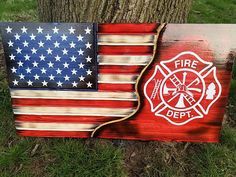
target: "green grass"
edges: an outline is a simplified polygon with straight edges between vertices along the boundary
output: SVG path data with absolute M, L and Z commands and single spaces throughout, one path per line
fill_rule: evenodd
M 4 72 L 0 71 L 0 177 L 7 177 L 18 176 L 22 177 L 41 176 L 76 176 L 87 177 L 91 176 L 98 177 L 108 176 L 112 177 L 139 176 L 146 177 L 167 176 L 171 177 L 176 176 L 182 177 L 184 176 L 217 177 L 226 176 L 224 177 L 236 176 L 236 132 L 235 128 L 236 110 L 236 82 L 234 79 L 232 82 L 230 103 L 228 107 L 228 116 L 227 123 L 223 128 L 222 132 L 221 143 L 217 144 L 172 143 L 148 142 L 135 142 L 100 140 L 59 139 L 37 138 L 23 138 L 16 135 L 14 124 L 14 120 L 12 112 L 9 92 L 5 77 Z M 189 18 L 189 22 L 194 23 L 236 23 L 236 0 L 195 0 Z M 36 3 L 35 0 L 0 0 L 0 21 L 37 21 Z

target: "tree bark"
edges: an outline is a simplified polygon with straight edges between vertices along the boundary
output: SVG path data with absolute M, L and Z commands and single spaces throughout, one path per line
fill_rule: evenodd
M 191 0 L 37 0 L 38 4 L 38 8 L 40 21 L 47 22 L 88 22 L 111 23 L 133 23 L 156 22 L 163 22 L 182 23 L 186 22 L 187 18 L 191 5 Z

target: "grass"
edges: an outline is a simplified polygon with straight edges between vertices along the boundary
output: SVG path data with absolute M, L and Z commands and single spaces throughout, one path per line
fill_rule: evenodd
M 106 176 L 115 177 L 136 176 L 147 177 L 166 176 L 173 177 L 194 176 L 207 177 L 236 176 L 236 120 L 236 96 L 235 92 L 236 88 L 236 81 L 232 80 L 231 95 L 230 102 L 228 106 L 228 116 L 227 123 L 223 128 L 222 132 L 221 143 L 215 144 L 173 143 L 123 141 L 97 140 L 64 139 L 32 138 L 23 138 L 16 135 L 14 125 L 14 120 L 12 112 L 9 92 L 5 78 L 4 72 L 0 70 L 0 176 L 7 177 L 18 176 L 22 177 L 41 176 L 62 176 L 101 177 Z M 194 23 L 236 23 L 236 4 L 236 0 L 195 0 L 189 18 L 189 22 Z M 37 21 L 36 5 L 35 0 L 0 0 L 0 21 Z M 236 68 L 234 74 L 236 77 Z

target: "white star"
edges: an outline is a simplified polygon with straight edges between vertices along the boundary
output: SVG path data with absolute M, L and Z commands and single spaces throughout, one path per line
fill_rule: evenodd
M 46 40 L 51 40 L 52 35 L 51 37 L 48 33 L 45 37 L 46 37 Z
M 8 57 L 10 57 L 10 60 L 15 60 L 15 56 L 12 54 Z
M 27 33 L 27 29 L 28 30 L 24 25 L 21 29 L 22 31 L 22 33 Z
M 32 33 L 30 37 L 32 39 L 30 40 L 35 40 L 36 36 Z
M 16 50 L 17 54 L 21 53 L 22 51 L 23 50 L 18 47 Z
M 77 73 L 78 72 L 74 69 L 70 72 L 72 72 L 72 75 L 76 75 Z
M 66 62 L 63 64 L 64 68 L 68 68 L 69 66 L 70 65 Z
M 65 40 L 66 42 L 67 38 L 67 37 L 64 33 L 61 37 L 63 42 Z
M 45 61 L 45 58 L 47 58 L 43 55 L 42 55 L 39 57 L 41 61 Z
M 19 81 L 15 80 L 13 82 L 14 85 L 18 85 Z
M 51 30 L 53 30 L 53 33 L 58 33 L 59 29 L 55 26 L 55 28 Z
M 64 77 L 65 81 L 69 81 L 70 77 L 68 77 L 67 75 Z
M 8 42 L 8 45 L 9 47 L 13 47 L 13 43 L 14 44 L 11 40 Z
M 87 75 L 91 75 L 92 73 L 93 72 L 89 69 L 86 71 Z
M 76 45 L 73 41 L 70 43 L 70 48 L 75 48 L 75 44 Z
M 27 73 L 31 73 L 31 69 L 28 67 L 26 70 Z
M 71 58 L 70 56 L 71 62 L 76 62 L 76 57 L 73 55 Z
M 68 55 L 68 50 L 66 50 L 64 47 L 63 51 L 62 49 L 63 55 Z
M 11 69 L 12 73 L 16 73 L 17 71 L 18 70 L 14 67 L 12 68 Z
M 23 42 L 24 47 L 28 47 L 29 43 L 26 41 Z
M 83 41 L 83 37 L 84 36 L 81 35 L 77 36 L 78 41 Z
M 63 82 L 62 84 L 59 80 L 59 82 L 57 82 L 57 86 L 60 87 L 62 87 Z
M 56 61 L 60 61 L 61 57 L 59 57 L 58 55 L 55 57 Z
M 87 85 L 88 89 L 90 87 L 91 88 L 92 87 L 92 83 L 90 82 L 88 82 Z
M 46 82 L 45 80 L 42 82 L 43 86 L 47 86 L 48 82 Z
M 60 70 L 59 68 L 56 70 L 57 74 L 61 74 L 62 70 Z
M 46 74 L 47 70 L 44 68 L 41 69 L 42 74 Z
M 86 61 L 91 63 L 92 58 L 89 56 L 86 58 Z
M 84 81 L 85 77 L 83 77 L 82 75 L 79 77 L 80 81 Z
M 12 28 L 9 27 L 9 25 L 6 29 L 7 33 L 12 33 Z
M 43 28 L 40 27 L 40 25 L 37 29 L 38 33 L 43 33 Z
M 59 48 L 60 43 L 58 43 L 57 40 L 54 44 L 54 46 L 55 48 Z
M 52 73 L 49 77 L 50 80 L 54 80 L 55 76 L 52 75 Z
M 81 49 L 78 51 L 79 55 L 83 55 L 84 51 Z
M 21 73 L 19 76 L 22 81 L 25 77 L 26 76 Z
M 20 36 L 17 32 L 14 36 L 15 38 L 15 40 L 20 40 Z
M 33 67 L 38 67 L 39 62 L 38 64 L 35 60 L 32 64 L 33 64 Z
M 72 87 L 77 87 L 78 83 L 74 81 L 72 84 Z
M 38 43 L 39 47 L 44 47 L 44 43 L 41 41 Z
M 52 54 L 52 51 L 54 50 L 52 50 L 49 48 L 46 50 L 48 54 Z
M 90 44 L 89 42 L 85 44 L 87 46 L 85 47 L 91 49 L 92 44 Z
M 47 63 L 49 67 L 49 68 L 53 68 L 54 65 L 55 64 L 50 61 L 51 62 Z
M 80 67 L 78 68 L 83 68 L 84 66 L 83 62 L 82 64 L 81 62 L 78 66 Z
M 34 75 L 35 80 L 39 80 L 40 76 L 39 77 L 36 73 L 36 75 Z
M 28 86 L 32 86 L 33 82 L 30 80 L 26 83 L 28 83 Z
M 23 67 L 23 64 L 25 64 L 21 61 L 20 61 L 17 63 L 19 67 Z
M 72 28 L 68 29 L 70 33 L 70 34 L 74 34 L 75 33 L 75 29 L 71 26 L 71 27 Z
M 87 27 L 85 30 L 86 34 L 90 34 L 91 33 L 91 29 Z
M 30 58 L 30 57 L 27 53 L 24 57 L 26 61 L 28 60 L 29 62 Z
M 37 49 L 33 48 L 31 49 L 32 53 L 33 54 L 37 54 Z

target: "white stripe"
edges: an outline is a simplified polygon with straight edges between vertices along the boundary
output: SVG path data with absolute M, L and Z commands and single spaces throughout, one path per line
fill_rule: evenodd
M 155 37 L 155 35 L 148 34 L 136 35 L 119 35 L 103 34 L 99 34 L 98 37 L 98 45 L 142 45 L 154 45 Z
M 71 91 L 67 91 L 47 90 L 23 90 L 11 89 L 11 97 L 14 98 L 21 98 L 40 99 L 61 99 L 80 100 L 116 100 L 133 101 L 137 101 L 137 97 L 135 93 L 131 92 L 100 92 L 94 91 L 96 92 Z
M 140 65 L 144 66 L 149 63 L 149 62 L 152 58 L 152 56 L 150 55 L 134 55 L 130 56 L 126 55 L 98 55 L 98 59 L 99 65 L 125 65 L 129 66 L 132 65 Z
M 124 74 L 99 74 L 98 77 L 98 83 L 103 83 L 120 84 L 135 84 L 136 82 L 136 78 L 137 80 L 138 75 L 133 75 L 135 74 L 130 75 Z
M 128 115 L 134 111 L 134 109 L 130 108 L 104 108 L 84 107 L 42 107 L 24 106 L 20 106 L 22 107 L 17 107 L 13 108 L 13 110 L 14 114 L 19 115 L 23 114 L 26 115 L 59 115 L 78 116 L 104 116 L 119 117 L 123 117 L 127 115 Z
M 93 129 L 98 125 L 94 124 L 88 124 L 70 123 L 40 123 L 30 122 L 16 121 L 16 129 L 19 130 L 33 130 L 38 131 L 36 130 L 49 131 L 93 131 Z

